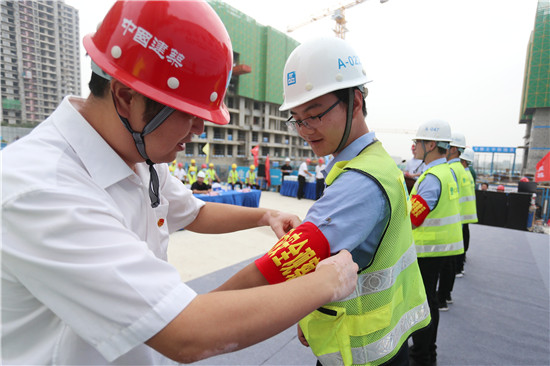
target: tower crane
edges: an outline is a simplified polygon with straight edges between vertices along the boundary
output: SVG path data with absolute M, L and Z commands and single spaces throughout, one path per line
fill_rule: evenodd
M 331 15 L 331 18 L 336 22 L 334 30 L 336 36 L 342 39 L 345 39 L 345 34 L 348 30 L 346 27 L 345 10 L 361 3 L 365 2 L 367 0 L 355 0 L 350 2 L 340 5 L 336 7 L 328 8 L 316 15 L 312 15 L 309 19 L 293 26 L 287 27 L 287 32 L 289 33 L 294 31 L 306 25 Z M 380 0 L 380 3 L 384 3 L 389 0 Z

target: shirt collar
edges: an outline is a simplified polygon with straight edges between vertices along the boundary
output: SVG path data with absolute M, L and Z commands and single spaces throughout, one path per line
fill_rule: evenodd
M 335 163 L 341 161 L 348 161 L 352 159 L 358 155 L 365 147 L 372 143 L 376 139 L 375 132 L 368 132 L 358 138 L 352 142 L 345 148 L 333 159 L 330 162 L 322 172 L 325 177 L 332 168 Z
M 460 162 L 460 158 L 458 157 L 456 158 L 454 158 L 448 161 L 448 164 L 451 164 L 456 162 Z
M 435 160 L 426 165 L 426 170 L 435 166 L 438 165 L 442 164 L 447 163 L 447 161 L 445 157 L 443 157 Z
M 108 187 L 130 176 L 136 175 L 132 170 L 73 106 L 69 100 L 75 96 L 66 96 L 52 115 L 52 121 L 71 147 L 76 153 L 94 181 L 98 183 L 102 188 Z

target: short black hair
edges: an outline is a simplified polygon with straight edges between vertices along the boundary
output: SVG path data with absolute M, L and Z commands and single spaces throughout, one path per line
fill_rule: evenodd
M 348 91 L 351 88 L 346 88 L 344 89 L 337 90 L 333 92 L 344 104 L 349 105 L 349 95 Z M 362 108 L 363 116 L 366 117 L 367 113 L 365 101 L 365 93 L 358 88 L 356 87 L 352 87 L 351 89 L 355 90 L 356 89 L 360 90 L 363 96 L 363 103 Z
M 102 98 L 107 96 L 109 92 L 110 81 L 92 72 L 91 78 L 88 84 L 90 91 L 94 97 Z M 154 116 L 160 112 L 164 105 L 149 98 L 145 96 L 143 96 L 145 100 L 145 110 L 143 114 L 144 121 L 150 121 Z

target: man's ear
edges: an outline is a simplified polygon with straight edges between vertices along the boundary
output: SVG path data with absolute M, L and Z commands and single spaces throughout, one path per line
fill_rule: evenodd
M 360 113 L 361 117 L 363 114 L 362 107 L 365 102 L 363 95 L 359 89 L 355 88 L 354 91 L 354 109 L 353 114 Z
M 130 114 L 130 107 L 132 100 L 135 96 L 135 92 L 130 88 L 126 86 L 117 80 L 116 79 L 112 79 L 110 86 L 111 91 L 116 108 L 119 114 L 124 117 L 128 118 Z

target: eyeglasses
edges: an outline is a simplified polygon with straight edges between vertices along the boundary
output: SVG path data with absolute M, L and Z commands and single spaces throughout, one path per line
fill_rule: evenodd
M 338 105 L 342 101 L 339 99 L 326 110 L 318 115 L 309 117 L 302 120 L 294 120 L 292 116 L 285 122 L 288 128 L 295 131 L 297 130 L 297 127 L 303 126 L 309 129 L 314 129 L 319 127 L 321 123 L 321 118 L 327 114 Z

